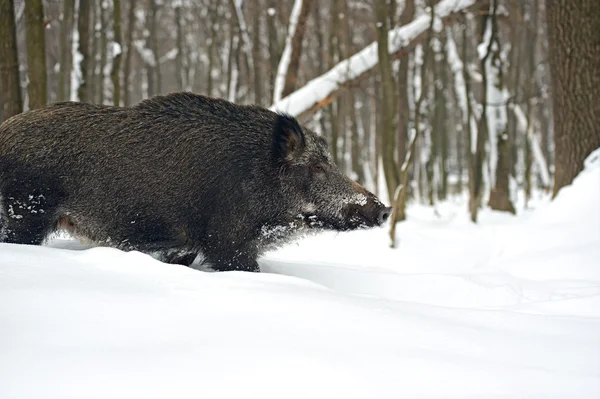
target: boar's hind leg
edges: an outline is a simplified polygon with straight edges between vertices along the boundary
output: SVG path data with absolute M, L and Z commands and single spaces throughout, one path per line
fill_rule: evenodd
M 178 264 L 186 266 L 191 266 L 198 254 L 191 252 L 185 253 L 177 252 L 169 253 L 165 254 L 163 258 L 165 263 L 174 264 Z
M 48 234 L 54 229 L 56 212 L 58 204 L 58 199 L 55 194 L 48 189 L 43 189 L 35 188 L 25 182 L 16 182 L 6 186 L 2 191 L 2 199 L 1 203 L 2 209 L 0 213 L 3 216 L 4 232 L 0 238 L 9 243 L 38 245 L 42 243 Z

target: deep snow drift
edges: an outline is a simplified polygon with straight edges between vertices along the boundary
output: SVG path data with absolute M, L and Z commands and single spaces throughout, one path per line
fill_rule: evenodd
M 47 248 L 0 244 L 0 398 L 213 398 L 218 397 L 255 398 L 600 398 L 600 152 L 596 152 L 572 187 L 565 188 L 553 202 L 541 202 L 534 211 L 515 217 L 483 211 L 481 225 L 471 225 L 464 207 L 448 203 L 436 210 L 412 207 L 409 221 L 399 226 L 399 249 L 388 249 L 387 230 L 319 235 L 271 254 L 260 263 L 264 273 L 205 273 L 162 263 L 139 253 L 100 248 L 79 251 L 73 241 L 54 240 Z

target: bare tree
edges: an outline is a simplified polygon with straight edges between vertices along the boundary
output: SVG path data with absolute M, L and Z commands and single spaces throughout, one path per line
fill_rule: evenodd
M 113 0 L 113 61 L 111 73 L 111 78 L 113 85 L 113 105 L 120 106 L 120 94 L 121 90 L 120 81 L 120 67 L 122 54 L 121 39 L 121 5 L 120 0 Z
M 47 80 L 46 63 L 44 10 L 42 0 L 25 0 L 26 31 L 27 55 L 28 90 L 29 100 L 29 108 L 34 109 L 39 108 L 45 105 L 47 101 Z
M 77 92 L 79 101 L 88 102 L 91 100 L 88 90 L 88 84 L 91 62 L 91 56 L 89 50 L 90 35 L 89 35 L 91 27 L 90 20 L 90 6 L 91 2 L 87 1 L 79 1 L 78 24 L 78 41 L 79 39 L 78 49 L 81 59 L 79 64 L 80 76 L 79 75 L 80 80 Z
M 388 33 L 389 29 L 388 24 L 388 5 L 386 0 L 375 0 L 375 11 L 377 35 L 377 42 L 379 65 L 379 70 L 381 75 L 382 89 L 382 117 L 380 131 L 382 139 L 382 159 L 384 172 L 388 190 L 388 198 L 391 203 L 394 199 L 394 193 L 399 185 L 399 181 L 398 170 L 394 156 L 396 149 L 396 116 L 397 105 L 396 84 L 393 75 L 391 58 L 388 49 Z
M 60 101 L 65 101 L 69 99 L 71 81 L 70 77 L 71 71 L 71 57 L 72 49 L 71 34 L 74 22 L 75 0 L 64 0 L 63 6 L 61 26 L 60 28 L 59 59 L 59 64 L 60 68 L 58 76 L 57 91 L 57 99 Z
M 124 62 L 123 94 L 124 100 L 124 106 L 129 106 L 131 103 L 131 97 L 130 80 L 132 65 L 132 56 L 134 52 L 133 44 L 135 27 L 136 20 L 135 15 L 137 0 L 130 0 L 127 20 L 127 27 L 126 50 Z
M 17 43 L 16 28 L 14 14 L 14 4 L 13 0 L 0 1 L 0 36 L 3 40 L 0 40 L 0 87 L 3 92 L 3 96 L 2 119 L 5 120 L 13 116 L 22 112 L 22 101 L 19 74 L 19 66 L 17 50 Z
M 297 87 L 298 73 L 302 51 L 302 44 L 305 31 L 306 22 L 311 10 L 313 0 L 295 0 L 294 6 L 290 17 L 288 34 L 284 50 L 279 63 L 275 82 L 274 97 L 274 101 L 278 101 L 283 97 L 289 94 Z
M 416 155 L 416 146 L 421 130 L 421 107 L 428 93 L 427 76 L 426 78 L 427 69 L 431 55 L 431 41 L 434 34 L 435 12 L 432 0 L 430 0 L 429 7 L 430 13 L 430 22 L 428 32 L 427 40 L 424 45 L 423 56 L 420 73 L 420 92 L 417 97 L 414 109 L 414 134 L 410 139 L 409 148 L 404 162 L 400 170 L 400 184 L 398 187 L 394 203 L 394 210 L 392 214 L 391 221 L 390 235 L 392 248 L 396 246 L 396 240 L 395 235 L 398 216 L 405 213 L 406 204 L 408 196 L 407 194 L 409 177 L 409 170 Z

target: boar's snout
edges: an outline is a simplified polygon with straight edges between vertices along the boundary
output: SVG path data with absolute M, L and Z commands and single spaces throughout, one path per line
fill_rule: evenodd
M 393 210 L 393 208 L 391 207 L 384 207 L 380 212 L 378 220 L 380 225 L 384 224 L 387 221 Z
M 352 182 L 352 188 L 360 200 L 347 202 L 345 211 L 349 229 L 368 228 L 383 225 L 388 219 L 392 212 L 393 207 L 387 207 L 379 201 L 377 197 L 355 182 Z

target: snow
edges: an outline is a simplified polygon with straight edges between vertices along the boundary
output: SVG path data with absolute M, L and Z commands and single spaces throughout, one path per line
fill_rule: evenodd
M 117 57 L 115 56 L 122 54 L 122 49 L 120 44 L 116 42 L 113 41 L 112 44 L 112 51 L 113 57 Z
M 571 186 L 563 188 L 553 202 L 537 197 L 534 210 L 515 217 L 484 209 L 478 225 L 472 224 L 462 201 L 441 203 L 436 217 L 432 208 L 415 205 L 408 208 L 408 221 L 398 225 L 399 249 L 389 249 L 386 229 L 314 236 L 275 252 L 260 261 L 263 273 L 206 273 L 175 265 L 167 265 L 139 253 L 106 248 L 85 249 L 73 240 L 55 239 L 44 247 L 0 244 L 0 398 L 201 398 L 508 398 L 600 398 L 600 188 L 600 149 L 587 159 L 585 169 Z
M 321 102 L 334 92 L 345 82 L 356 78 L 374 68 L 378 63 L 377 48 L 377 43 L 373 42 L 358 53 L 339 63 L 326 73 L 308 82 L 301 88 L 282 99 L 274 102 L 270 109 L 298 116 Z M 427 30 L 430 24 L 430 15 L 423 14 L 407 24 L 388 31 L 389 53 L 396 53 L 419 35 Z M 439 18 L 443 18 L 453 13 L 473 5 L 476 0 L 442 0 L 435 7 L 435 15 Z

